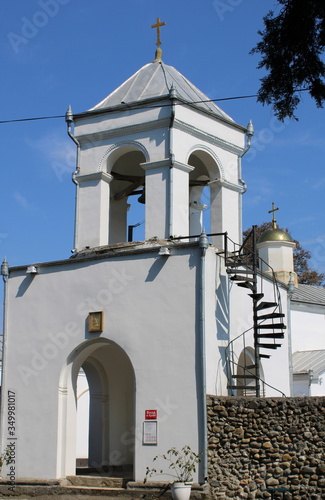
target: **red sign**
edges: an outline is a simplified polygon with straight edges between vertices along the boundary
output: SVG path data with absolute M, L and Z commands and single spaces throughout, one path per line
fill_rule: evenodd
M 156 420 L 157 418 L 157 410 L 145 410 L 145 420 Z

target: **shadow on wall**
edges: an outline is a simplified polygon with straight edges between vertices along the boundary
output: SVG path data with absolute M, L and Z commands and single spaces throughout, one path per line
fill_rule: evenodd
M 219 358 L 217 368 L 215 387 L 216 394 L 222 394 L 222 380 L 224 380 L 227 375 L 227 363 L 226 350 L 230 340 L 229 307 L 229 295 L 228 280 L 226 276 L 219 275 L 218 280 L 218 285 L 216 291 L 216 309 L 215 313 L 216 321 L 216 335 L 219 342 Z M 220 269 L 220 258 L 216 269 Z

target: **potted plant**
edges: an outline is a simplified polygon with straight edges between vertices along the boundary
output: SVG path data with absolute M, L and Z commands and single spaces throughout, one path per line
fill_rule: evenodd
M 1 474 L 3 465 L 9 465 L 12 461 L 11 454 L 9 448 L 7 447 L 4 452 L 0 455 L 0 476 Z
M 199 455 L 194 452 L 187 444 L 180 451 L 173 447 L 167 450 L 166 454 L 158 455 L 154 457 L 153 461 L 163 458 L 168 464 L 167 472 L 161 469 L 147 467 L 144 482 L 154 475 L 160 474 L 164 474 L 175 478 L 171 485 L 171 489 L 172 497 L 176 500 L 188 500 L 190 496 L 193 477 L 192 477 L 196 470 L 196 464 L 200 462 Z

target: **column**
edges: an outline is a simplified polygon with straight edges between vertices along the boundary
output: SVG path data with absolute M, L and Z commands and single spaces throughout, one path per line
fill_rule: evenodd
M 87 247 L 91 248 L 108 244 L 109 212 L 110 191 L 109 184 L 113 178 L 111 175 L 103 172 L 96 172 L 90 174 L 80 175 L 75 178 L 78 183 L 77 190 L 76 215 L 75 232 L 75 247 L 77 251 Z

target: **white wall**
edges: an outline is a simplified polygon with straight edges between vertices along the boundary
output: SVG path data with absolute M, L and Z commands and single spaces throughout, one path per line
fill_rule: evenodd
M 307 350 L 320 350 L 324 349 L 325 341 L 324 343 L 325 335 L 325 322 L 324 307 L 304 303 L 300 303 L 292 301 L 291 304 L 291 320 L 293 336 L 292 337 L 292 348 L 293 352 Z
M 323 373 L 320 373 L 319 377 L 312 380 L 310 388 L 310 395 L 313 396 L 324 396 L 325 394 L 325 371 L 321 372 Z
M 16 393 L 17 401 L 17 428 L 19 432 L 19 452 L 17 470 L 19 477 L 52 478 L 62 474 L 64 447 L 59 446 L 61 458 L 57 456 L 57 442 L 63 442 L 75 433 L 76 424 L 69 422 L 66 436 L 62 430 L 63 413 L 58 423 L 58 412 L 73 412 L 74 403 L 72 398 L 67 407 L 58 406 L 59 392 L 63 398 L 70 385 L 60 387 L 64 367 L 68 368 L 87 342 L 95 337 L 111 340 L 125 352 L 133 367 L 136 382 L 135 441 L 136 458 L 135 467 L 135 478 L 142 481 L 146 467 L 157 453 L 166 451 L 167 447 L 188 444 L 197 451 L 199 444 L 197 420 L 198 407 L 197 394 L 199 375 L 195 369 L 197 362 L 196 325 L 197 316 L 196 275 L 198 249 L 181 250 L 171 249 L 171 257 L 158 257 L 158 247 L 153 252 L 81 262 L 72 261 L 52 266 L 38 266 L 39 274 L 33 277 L 25 274 L 25 269 L 12 270 L 8 285 L 7 343 L 5 395 L 8 388 Z M 142 428 L 145 409 L 158 409 L 158 446 L 142 446 Z M 101 334 L 88 334 L 86 321 L 89 311 L 105 311 L 105 331 Z M 3 443 L 7 439 L 5 422 L 7 413 L 3 415 Z M 46 460 L 34 460 L 30 457 L 46 457 Z M 68 451 L 74 457 L 76 447 Z M 70 456 L 69 463 L 74 463 Z

